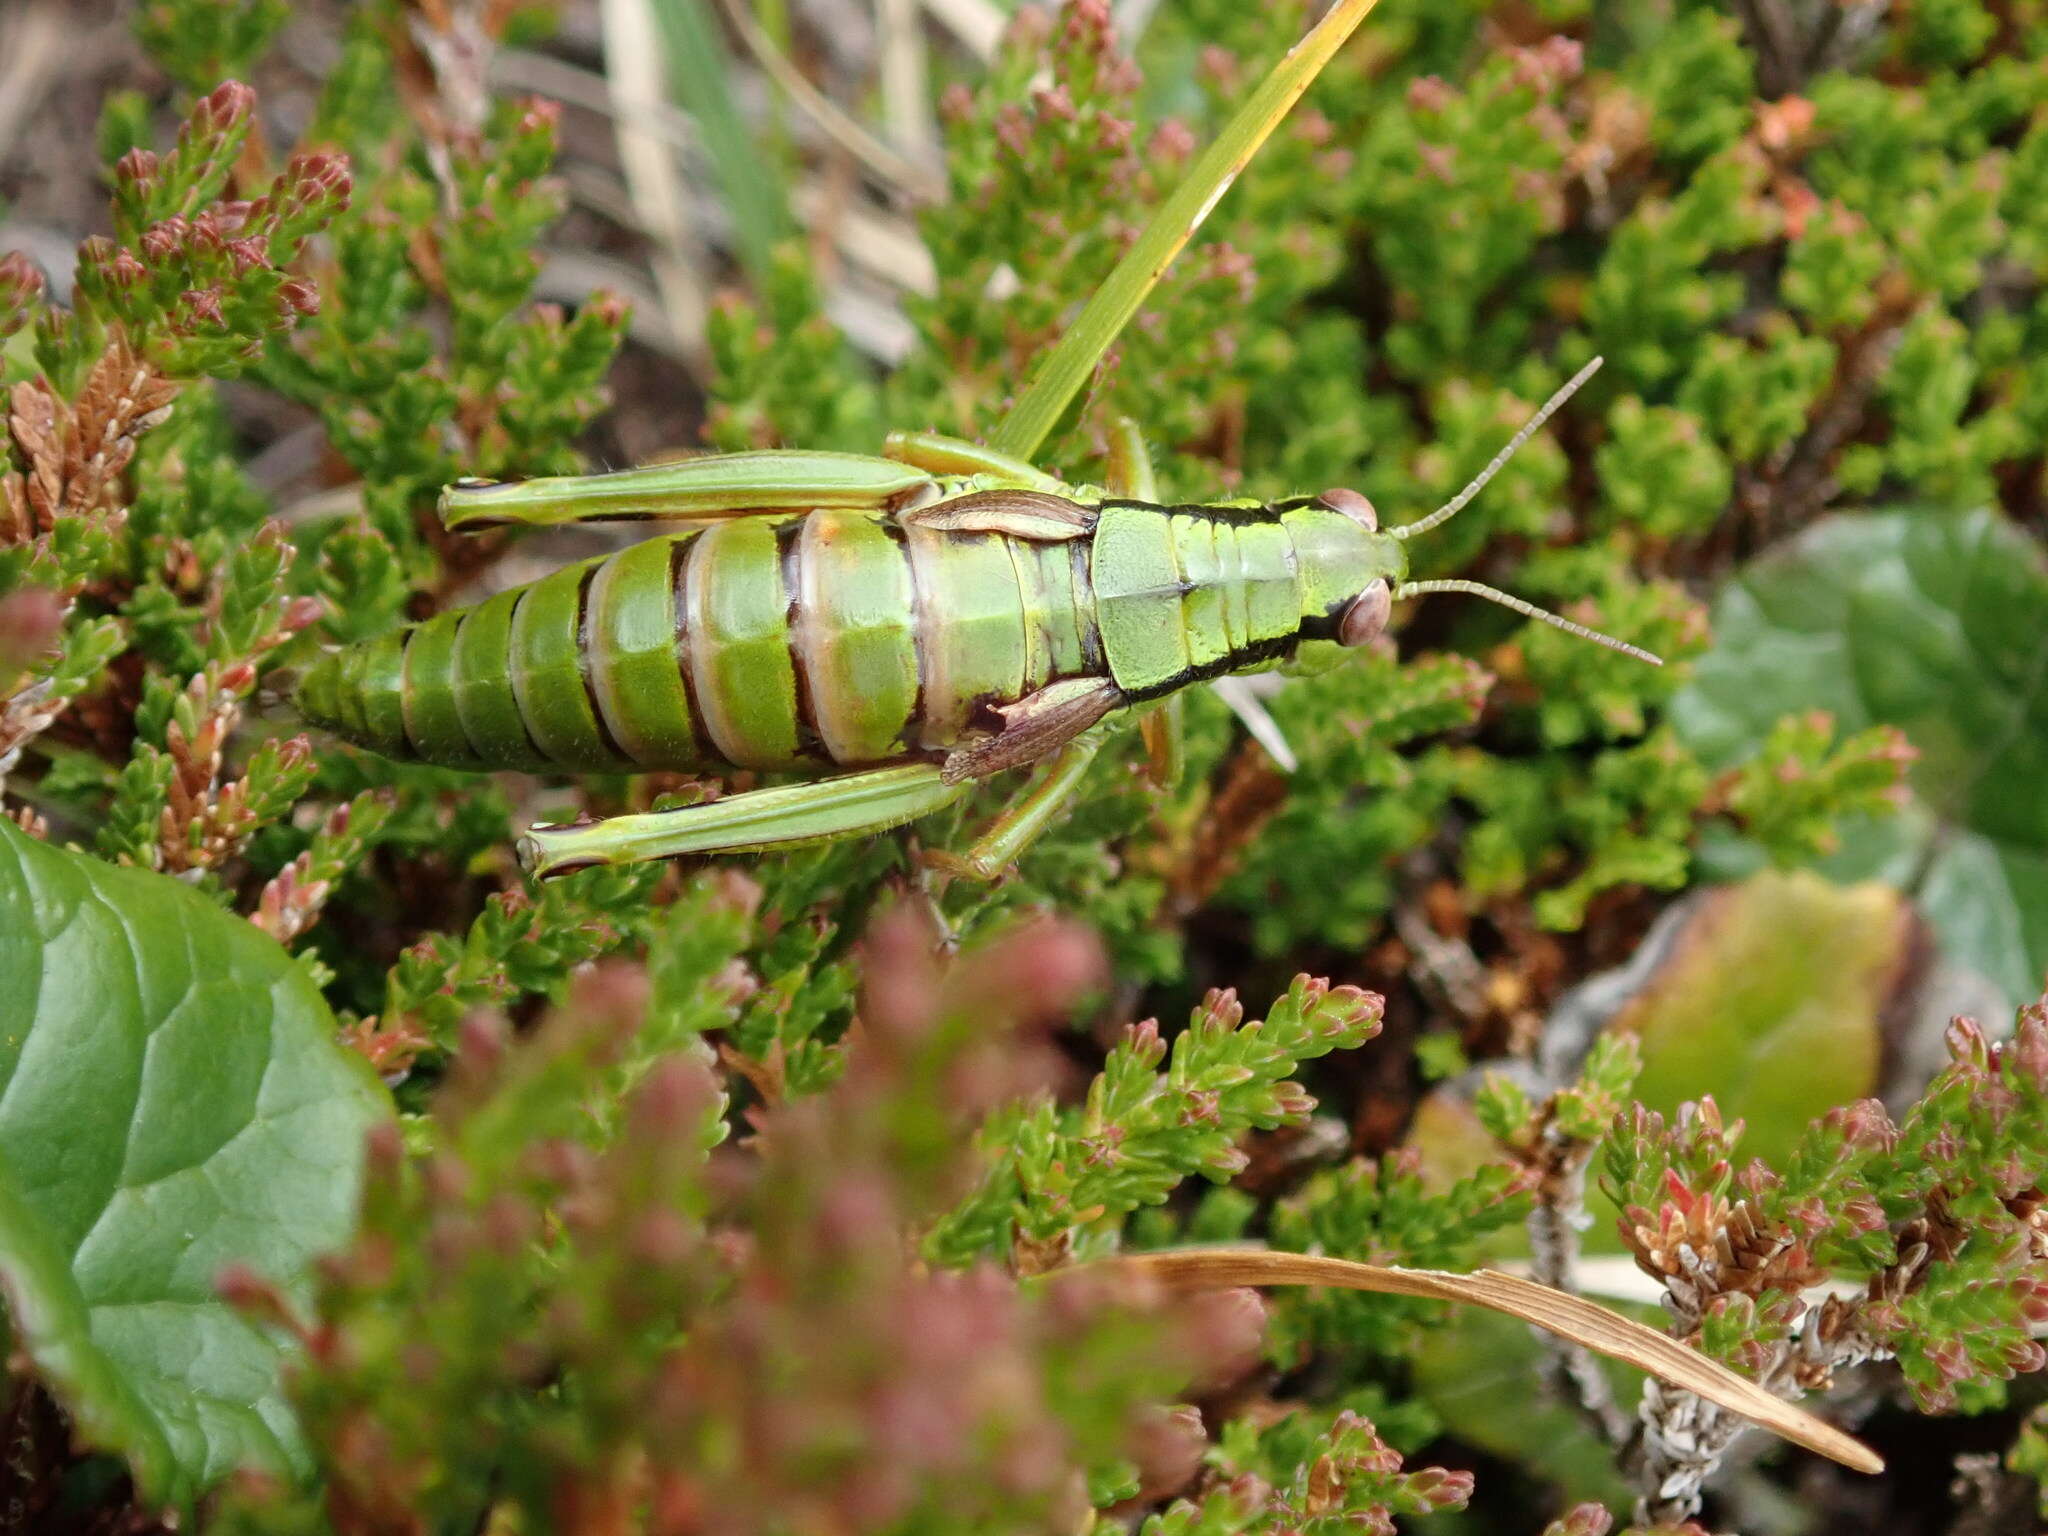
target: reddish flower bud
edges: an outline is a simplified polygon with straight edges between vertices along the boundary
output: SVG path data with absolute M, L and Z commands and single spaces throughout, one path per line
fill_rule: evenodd
M 288 278 L 279 286 L 278 298 L 288 309 L 299 315 L 310 317 L 319 314 L 320 303 L 318 289 L 312 282 L 297 278 Z
M 152 151 L 137 147 L 121 157 L 113 168 L 116 179 L 126 185 L 133 187 L 141 187 L 153 181 L 159 168 L 159 159 Z
M 1408 86 L 1407 103 L 1411 111 L 1439 113 L 1447 109 L 1456 98 L 1455 91 L 1441 78 L 1433 74 L 1417 78 Z
M 185 290 L 181 296 L 181 304 L 190 319 L 187 323 L 196 323 L 218 328 L 226 326 L 222 302 L 222 296 L 217 289 L 200 290 Z
M 25 588 L 0 598 L 0 677 L 8 670 L 28 666 L 51 648 L 62 628 L 67 606 L 56 593 L 40 588 Z

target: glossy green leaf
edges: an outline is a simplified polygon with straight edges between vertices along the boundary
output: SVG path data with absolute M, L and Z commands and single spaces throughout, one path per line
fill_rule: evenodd
M 1763 871 L 1743 883 L 1701 891 L 1686 904 L 1670 931 L 1658 934 L 1640 982 L 1606 1027 L 1638 1035 L 1643 1063 L 1633 1097 L 1669 1116 L 1684 1102 L 1712 1095 L 1728 1117 L 1746 1122 L 1742 1153 L 1782 1164 L 1812 1120 L 1834 1107 L 1878 1090 L 1881 1015 L 1892 1005 L 1912 963 L 1914 919 L 1898 893 L 1876 882 L 1838 887 L 1807 871 Z
M 0 1274 L 15 1335 L 88 1444 L 127 1456 L 146 1498 L 182 1504 L 239 1465 L 294 1474 L 307 1460 L 279 1382 L 282 1345 L 216 1297 L 215 1282 L 225 1265 L 244 1264 L 290 1291 L 312 1257 L 345 1241 L 355 1214 L 365 1132 L 389 1111 L 387 1096 L 364 1065 L 335 1042 L 333 1017 L 303 970 L 271 939 L 176 880 L 50 848 L 0 819 Z
M 1921 754 L 1910 779 L 1922 814 L 1901 824 L 1919 831 L 1911 848 L 1877 837 L 1847 848 L 1832 872 L 1860 877 L 1878 873 L 1910 890 L 1953 958 L 1991 977 L 2015 1003 L 2037 997 L 2048 962 L 2048 768 L 2048 574 L 2036 544 L 1997 514 L 1983 510 L 1957 515 L 1920 511 L 1831 517 L 1748 568 L 1724 590 L 1714 613 L 1715 644 L 1673 706 L 1673 719 L 1685 742 L 1713 767 L 1737 763 L 1788 713 L 1822 708 L 1848 733 L 1880 722 L 1900 726 Z

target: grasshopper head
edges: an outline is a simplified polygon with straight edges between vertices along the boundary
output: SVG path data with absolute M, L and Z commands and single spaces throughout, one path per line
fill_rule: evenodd
M 1368 498 L 1353 489 L 1329 489 L 1287 515 L 1301 569 L 1303 619 L 1331 625 L 1325 632 L 1338 643 L 1349 648 L 1368 644 L 1384 630 L 1391 612 L 1394 589 L 1407 572 L 1406 550 L 1399 540 L 1380 530 L 1376 512 Z

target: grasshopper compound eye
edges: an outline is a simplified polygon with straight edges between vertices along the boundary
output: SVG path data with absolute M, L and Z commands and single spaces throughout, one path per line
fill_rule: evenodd
M 1369 532 L 1377 532 L 1380 526 L 1376 511 L 1369 499 L 1355 490 L 1336 488 L 1324 492 L 1317 498 L 1324 506 L 1350 517 Z
M 1347 647 L 1363 646 L 1377 638 L 1384 630 L 1391 614 L 1392 595 L 1388 582 L 1383 579 L 1371 583 L 1345 610 L 1340 620 L 1336 637 L 1340 644 Z

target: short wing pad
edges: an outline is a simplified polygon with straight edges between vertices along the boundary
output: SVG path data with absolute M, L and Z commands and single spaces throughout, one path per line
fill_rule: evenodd
M 896 514 L 899 525 L 944 532 L 993 533 L 1036 542 L 1063 542 L 1084 537 L 1095 527 L 1096 511 L 1059 496 L 1028 490 L 1000 489 L 966 494 Z

